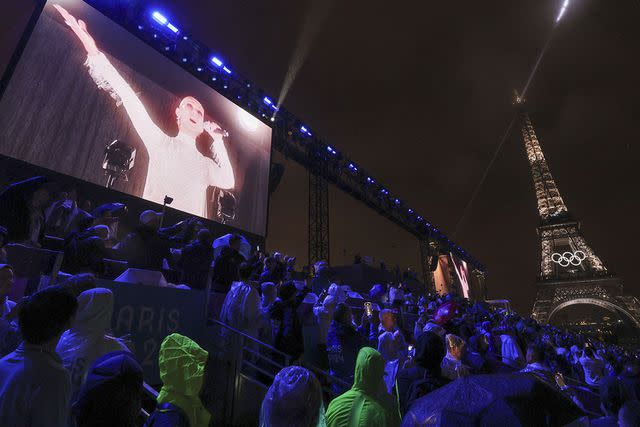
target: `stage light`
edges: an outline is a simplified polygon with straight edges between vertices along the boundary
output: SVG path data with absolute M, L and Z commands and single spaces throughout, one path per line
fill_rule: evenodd
M 312 136 L 312 133 L 303 125 L 301 125 L 300 130 L 303 133 L 309 135 L 307 136 Z
M 176 34 L 178 34 L 179 31 L 177 27 L 176 27 L 172 24 L 171 23 L 167 23 L 167 28 L 168 28 L 173 32 Z
M 144 27 L 141 25 L 139 25 L 137 26 L 138 30 L 143 30 Z
M 414 213 L 413 209 L 408 209 L 408 214 L 413 214 Z
M 217 81 L 217 77 L 215 76 L 214 76 L 210 79 L 213 81 Z
M 367 183 L 371 184 L 375 183 L 375 180 L 370 177 L 367 177 L 366 179 Z
M 269 98 L 268 97 L 264 97 L 263 100 L 263 102 L 267 105 L 271 106 L 273 105 L 273 101 Z
M 197 71 L 200 72 L 204 69 L 201 67 L 197 67 Z
M 226 89 L 228 88 L 228 85 L 226 84 L 224 84 L 223 88 Z
M 166 17 L 163 16 L 160 12 L 156 11 L 155 10 L 152 14 L 152 18 L 157 22 L 163 25 L 167 24 L 168 21 Z
M 421 222 L 423 221 L 423 218 L 419 215 L 418 214 L 417 219 L 420 223 Z
M 338 154 L 337 153 L 336 150 L 331 147 L 332 146 L 327 146 L 327 151 L 334 155 Z
M 389 191 L 383 188 L 382 190 L 381 188 L 381 193 L 385 195 L 388 195 L 389 193 Z
M 223 66 L 223 71 L 224 71 L 228 74 L 232 74 L 232 71 L 228 68 L 225 66 Z
M 183 36 L 183 40 L 186 40 L 184 41 L 188 40 L 188 36 Z
M 351 171 L 355 172 L 359 171 L 358 170 L 357 166 L 353 163 L 349 163 L 349 165 L 348 166 Z
M 182 60 L 183 63 L 186 63 L 187 62 L 187 58 L 185 57 L 183 57 Z
M 395 201 L 395 203 L 398 207 L 401 203 L 401 202 L 400 200 L 396 198 Z
M 275 120 L 275 116 L 272 116 L 270 120 L 272 122 L 276 121 Z
M 172 48 L 170 46 L 165 46 L 165 51 L 168 51 Z
M 210 60 L 215 66 L 220 67 L 224 64 L 223 63 L 221 60 L 214 56 Z

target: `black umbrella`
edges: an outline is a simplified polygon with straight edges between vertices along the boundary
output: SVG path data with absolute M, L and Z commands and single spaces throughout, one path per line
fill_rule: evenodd
M 96 218 L 100 218 L 107 215 L 113 217 L 120 217 L 124 216 L 127 212 L 127 208 L 125 204 L 121 203 L 106 203 L 95 208 L 91 213 L 92 216 Z
M 402 427 L 427 426 L 558 426 L 564 425 L 584 415 L 580 409 L 567 397 L 554 387 L 538 379 L 534 375 L 517 373 L 500 375 L 476 375 L 461 378 L 415 401 L 404 418 Z

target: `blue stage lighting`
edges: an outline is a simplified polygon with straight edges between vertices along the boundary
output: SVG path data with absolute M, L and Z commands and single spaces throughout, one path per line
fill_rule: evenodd
M 394 202 L 395 202 L 395 204 L 399 206 L 401 203 L 401 201 L 400 200 L 396 198 Z
M 187 58 L 185 57 L 183 57 L 182 60 L 183 63 L 186 63 L 187 62 Z
M 179 32 L 178 28 L 173 25 L 174 24 L 168 23 L 167 24 L 167 28 L 169 28 L 173 33 L 178 34 Z
M 188 40 L 188 36 L 183 36 L 183 40 L 186 40 L 184 41 Z
M 168 21 L 166 17 L 161 14 L 160 12 L 156 11 L 155 10 L 152 14 L 152 18 L 157 22 L 163 25 L 167 24 Z
M 367 180 L 367 183 L 371 184 L 375 183 L 375 180 L 370 177 L 367 177 L 366 182 Z
M 336 150 L 331 147 L 332 146 L 327 146 L 327 151 L 334 155 L 338 154 L 337 153 Z
M 141 25 L 139 25 L 137 26 L 138 30 L 143 30 L 144 27 Z
M 415 213 L 414 212 L 413 209 L 408 209 L 408 213 L 411 214 Z
M 353 171 L 353 172 L 357 172 L 358 170 L 357 166 L 353 163 L 349 163 L 349 169 Z
M 417 220 L 420 222 L 424 219 L 420 216 L 417 216 Z
M 221 60 L 214 56 L 210 60 L 215 66 L 220 67 L 224 64 L 223 63 Z
M 383 188 L 382 190 L 381 188 L 381 193 L 385 195 L 388 195 L 389 193 L 389 191 Z
M 197 67 L 197 71 L 200 72 L 204 69 L 201 67 Z
M 312 133 L 303 125 L 301 125 L 300 130 L 303 133 L 309 135 L 307 136 L 312 136 Z
M 224 71 L 228 74 L 232 74 L 231 68 L 230 70 L 228 67 L 224 66 L 223 68 L 223 72 Z
M 269 106 L 273 105 L 273 101 L 269 98 L 264 96 L 263 101 L 266 105 L 271 105 Z

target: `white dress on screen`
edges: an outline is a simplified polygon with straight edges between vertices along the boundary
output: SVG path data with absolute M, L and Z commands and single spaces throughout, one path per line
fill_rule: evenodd
M 196 215 L 206 217 L 207 211 L 206 191 L 209 185 L 229 190 L 235 186 L 234 173 L 222 137 L 218 135 L 213 137 L 212 150 L 215 154 L 215 161 L 197 151 L 195 138 L 182 134 L 172 137 L 163 132 L 152 120 L 145 107 L 129 84 L 123 78 L 103 53 L 89 55 L 85 64 L 89 69 L 89 73 L 100 89 L 107 90 L 116 101 L 124 106 L 134 127 L 144 144 L 149 154 L 149 163 L 145 186 L 142 197 L 147 200 L 162 204 L 166 194 L 174 199 L 171 207 Z

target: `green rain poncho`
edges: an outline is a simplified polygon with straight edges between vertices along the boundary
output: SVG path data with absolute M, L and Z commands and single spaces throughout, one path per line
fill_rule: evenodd
M 389 427 L 388 415 L 377 397 L 383 392 L 384 386 L 383 379 L 385 367 L 385 363 L 380 353 L 371 347 L 364 347 L 359 352 L 355 366 L 354 383 L 351 389 L 333 400 L 329 405 L 326 414 L 327 427 L 366 427 L 370 426 L 383 427 Z
M 162 342 L 159 353 L 159 361 L 160 375 L 163 386 L 157 399 L 157 403 L 170 403 L 179 407 L 186 413 L 189 419 L 190 427 L 207 427 L 211 416 L 201 403 L 199 395 L 203 382 L 208 353 L 190 338 L 175 333 L 166 337 Z

